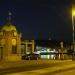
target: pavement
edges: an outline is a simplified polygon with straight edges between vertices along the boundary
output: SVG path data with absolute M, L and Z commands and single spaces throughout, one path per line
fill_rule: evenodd
M 23 61 L 13 62 L 0 62 L 0 75 L 47 75 L 45 74 L 50 75 L 64 75 L 65 72 L 66 74 L 66 71 L 75 70 L 75 61 L 69 60 L 30 60 L 32 61 L 28 60 L 27 61 Z

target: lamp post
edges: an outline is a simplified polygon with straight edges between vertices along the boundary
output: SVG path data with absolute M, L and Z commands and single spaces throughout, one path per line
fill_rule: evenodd
M 72 10 L 72 24 L 73 36 L 73 44 L 74 42 L 74 22 L 75 10 Z
M 73 52 L 72 59 L 75 60 L 75 40 L 74 37 L 75 39 L 74 30 L 74 22 L 75 10 L 72 10 L 72 31 L 73 43 Z

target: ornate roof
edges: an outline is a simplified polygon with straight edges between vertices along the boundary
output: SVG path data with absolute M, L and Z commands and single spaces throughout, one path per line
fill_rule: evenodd
M 12 24 L 7 24 L 9 23 L 5 24 L 4 24 L 1 29 L 1 31 L 17 31 L 15 26 Z
M 17 31 L 15 25 L 14 26 L 11 22 L 11 16 L 9 12 L 9 16 L 5 24 L 2 26 L 1 31 Z

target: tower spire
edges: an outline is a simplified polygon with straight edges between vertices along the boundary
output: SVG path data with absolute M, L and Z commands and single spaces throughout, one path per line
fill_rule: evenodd
M 11 17 L 12 13 L 10 12 L 9 11 L 8 16 L 9 21 L 11 21 Z
M 6 21 L 7 25 L 9 25 L 11 24 L 11 17 L 12 13 L 10 11 L 8 14 L 7 23 Z

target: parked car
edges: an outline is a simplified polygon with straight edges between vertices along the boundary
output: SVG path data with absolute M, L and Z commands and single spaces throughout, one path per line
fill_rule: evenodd
M 39 55 L 40 54 L 29 54 L 22 56 L 22 59 L 25 60 L 36 60 L 40 58 Z
M 28 56 L 27 55 L 23 55 L 22 58 L 22 60 L 29 60 Z

